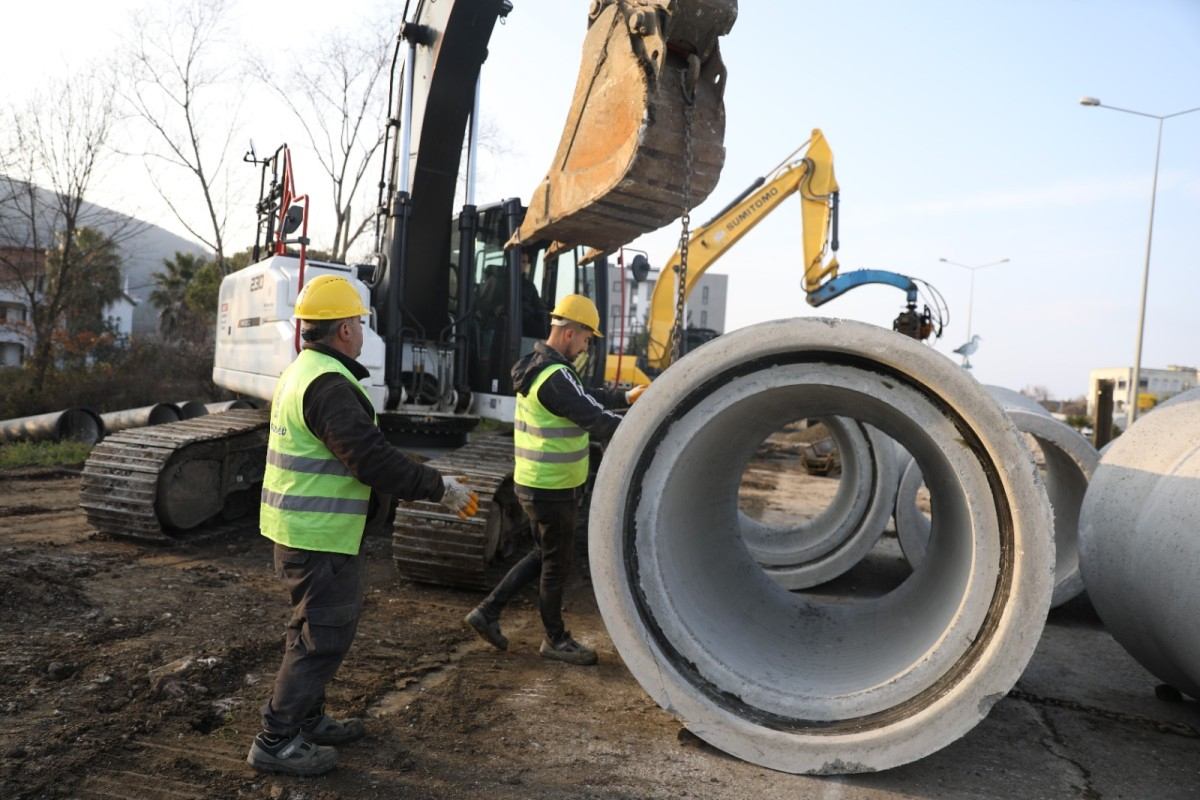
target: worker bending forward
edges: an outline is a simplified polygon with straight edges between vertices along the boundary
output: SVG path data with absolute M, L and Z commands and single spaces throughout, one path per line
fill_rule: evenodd
M 322 274 L 304 286 L 295 308 L 305 345 L 295 360 L 280 376 L 272 402 L 267 460 L 260 511 L 261 534 L 274 541 L 274 570 L 290 594 L 292 613 L 286 628 L 284 656 L 270 698 L 262 708 L 263 732 L 256 736 L 246 759 L 255 769 L 298 775 L 317 775 L 332 769 L 339 755 L 333 746 L 360 739 L 365 731 L 361 719 L 337 720 L 325 713 L 325 690 L 352 645 L 362 607 L 365 560 L 359 553 L 365 531 L 379 532 L 386 525 L 394 499 L 433 500 L 464 517 L 477 511 L 477 497 L 459 481 L 413 461 L 386 440 L 377 425 L 374 409 L 360 381 L 369 374 L 356 360 L 363 346 L 362 316 L 368 313 L 355 289 L 345 278 Z
M 610 410 L 632 404 L 646 387 L 640 386 L 623 393 L 584 387 L 572 364 L 587 349 L 592 336 L 598 336 L 599 314 L 591 300 L 581 295 L 567 295 L 552 311 L 549 339 L 537 342 L 532 352 L 519 360 L 512 369 L 512 382 L 517 393 L 514 425 L 515 491 L 521 506 L 531 521 L 534 544 L 532 551 L 513 567 L 488 597 L 464 619 L 483 639 L 501 650 L 509 645 L 498 624 L 502 608 L 525 586 L 539 579 L 539 609 L 545 632 L 540 655 L 580 666 L 596 663 L 596 651 L 574 641 L 562 618 L 563 594 L 571 564 L 578 508 L 589 469 L 589 436 L 607 440 L 623 418 Z

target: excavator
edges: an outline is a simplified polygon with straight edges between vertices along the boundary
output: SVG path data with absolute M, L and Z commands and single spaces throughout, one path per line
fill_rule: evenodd
M 838 246 L 838 209 L 839 187 L 834 175 L 832 151 L 821 130 L 814 129 L 809 139 L 764 176 L 758 178 L 710 220 L 690 232 L 686 251 L 681 247 L 665 265 L 653 289 L 647 323 L 648 343 L 641 365 L 649 376 L 660 373 L 679 355 L 675 350 L 682 339 L 674 335 L 681 323 L 681 307 L 704 272 L 764 218 L 795 193 L 800 196 L 804 269 L 803 283 L 808 303 L 817 308 L 854 288 L 869 284 L 882 284 L 897 287 L 906 293 L 906 306 L 893 322 L 893 330 L 919 340 L 940 336 L 946 308 L 937 290 L 920 280 L 884 270 L 864 269 L 840 274 L 836 253 Z M 609 353 L 607 373 L 611 376 L 630 372 L 629 358 Z M 918 311 L 919 284 L 924 284 L 933 303 Z M 680 298 L 678 275 L 685 277 Z M 598 251 L 587 254 L 594 258 Z
M 481 418 L 511 422 L 516 407 L 509 367 L 547 332 L 546 309 L 567 292 L 591 296 L 607 320 L 606 261 L 582 259 L 585 247 L 612 248 L 663 225 L 703 201 L 716 184 L 723 162 L 725 69 L 717 43 L 736 21 L 737 0 L 592 0 L 579 77 L 558 151 L 528 208 L 515 198 L 478 206 L 474 198 L 479 78 L 494 27 L 514 10 L 509 0 L 416 0 L 397 37 L 377 224 L 375 264 L 345 265 L 307 259 L 308 196 L 297 194 L 287 147 L 262 160 L 252 151 L 247 160 L 262 168 L 258 232 L 267 256 L 224 279 L 219 292 L 213 381 L 245 397 L 269 402 L 279 375 L 301 348 L 291 310 L 303 284 L 320 274 L 343 275 L 355 285 L 371 315 L 360 361 L 372 374 L 364 384 L 389 439 L 440 452 L 430 464 L 465 476 L 480 496 L 481 514 L 464 521 L 429 503 L 407 503 L 397 510 L 393 551 L 400 574 L 418 580 L 474 588 L 485 587 L 488 563 L 511 546 L 522 520 L 512 489 L 511 441 L 502 436 L 469 437 Z M 81 503 L 91 525 L 103 533 L 157 542 L 179 541 L 256 510 L 266 453 L 267 415 L 262 409 L 245 409 L 117 434 L 96 445 L 82 472 Z M 594 386 L 604 379 L 598 349 L 582 372 Z M 455 212 L 460 172 L 466 176 L 465 203 Z

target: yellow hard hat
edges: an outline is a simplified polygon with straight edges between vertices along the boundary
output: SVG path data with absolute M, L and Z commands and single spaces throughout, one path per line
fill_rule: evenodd
M 296 303 L 294 316 L 298 319 L 307 320 L 341 319 L 366 315 L 370 312 L 364 307 L 358 292 L 345 277 L 327 274 L 323 274 L 306 283 L 302 289 Z
M 579 294 L 570 294 L 563 297 L 557 304 L 551 313 L 552 317 L 568 320 L 589 328 L 595 337 L 604 338 L 599 329 L 600 316 L 596 306 L 590 298 Z

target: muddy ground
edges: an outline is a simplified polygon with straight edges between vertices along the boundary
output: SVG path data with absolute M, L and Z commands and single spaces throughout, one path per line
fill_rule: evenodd
M 261 775 L 243 763 L 280 656 L 287 601 L 272 577 L 270 543 L 254 533 L 230 533 L 202 543 L 157 547 L 97 537 L 78 507 L 79 477 L 73 470 L 27 470 L 0 474 L 0 798 L 41 798 L 576 798 L 1192 798 L 1200 795 L 1200 712 L 1193 700 L 1167 704 L 1154 698 L 1155 681 L 1114 642 L 1083 599 L 1053 612 L 1038 652 L 1015 691 L 966 737 L 922 761 L 874 775 L 815 777 L 781 774 L 734 759 L 702 743 L 644 695 L 611 646 L 592 594 L 585 562 L 575 572 L 565 610 L 575 636 L 599 649 L 600 665 L 581 669 L 539 658 L 540 627 L 531 593 L 512 606 L 502 622 L 512 644 L 507 654 L 490 649 L 462 626 L 461 618 L 480 598 L 479 594 L 413 584 L 397 577 L 387 540 L 367 541 L 370 563 L 365 616 L 354 649 L 328 693 L 333 713 L 366 717 L 368 736 L 343 750 L 338 768 L 327 776 L 304 779 Z M 797 480 L 799 459 L 786 447 L 747 475 L 747 502 L 762 513 L 786 501 L 771 487 L 786 479 L 789 501 L 821 508 L 837 478 Z M 872 558 L 890 568 L 903 569 L 894 537 L 886 535 Z

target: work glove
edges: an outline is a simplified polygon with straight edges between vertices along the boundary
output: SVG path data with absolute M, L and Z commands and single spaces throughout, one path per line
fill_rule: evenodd
M 461 519 L 466 519 L 476 514 L 478 510 L 478 495 L 465 484 L 466 476 L 457 477 L 443 476 L 444 494 L 440 501 L 441 505 L 457 515 Z
M 626 399 L 629 405 L 633 405 L 646 389 L 648 385 L 644 384 L 642 385 L 638 385 L 626 391 Z

